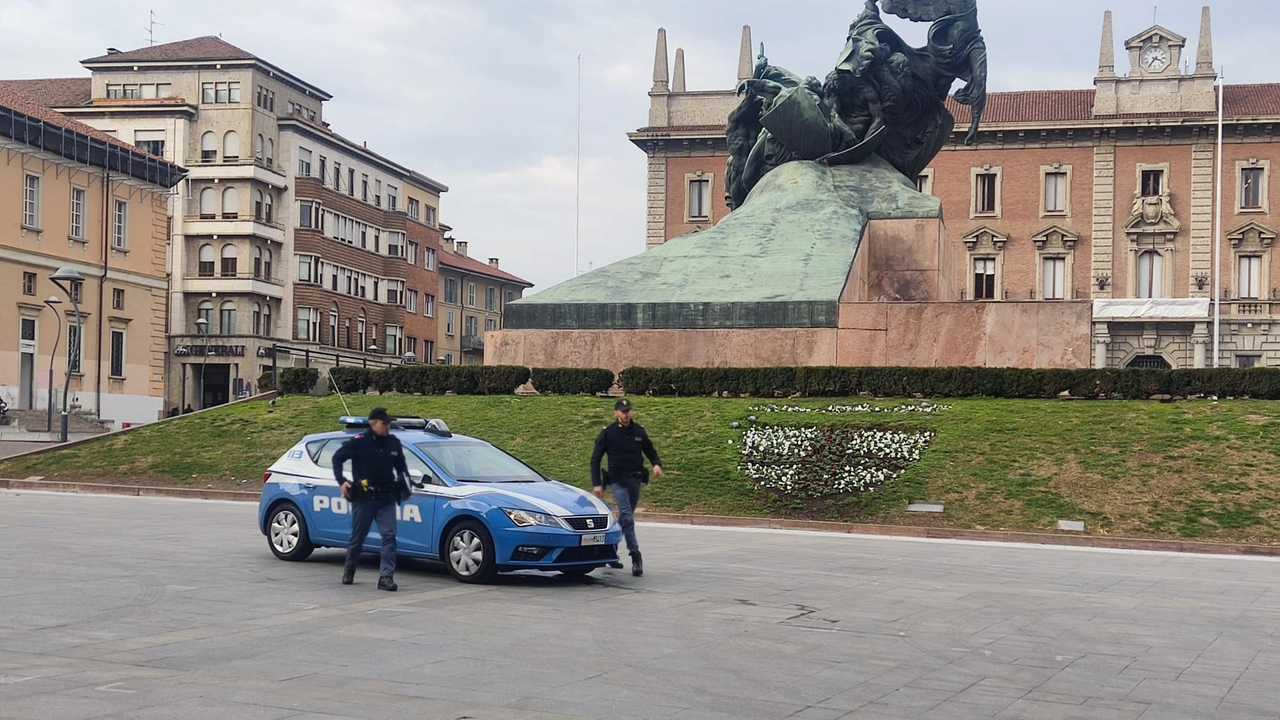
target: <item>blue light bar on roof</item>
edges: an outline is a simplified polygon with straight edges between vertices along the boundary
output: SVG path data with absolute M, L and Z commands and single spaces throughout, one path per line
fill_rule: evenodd
M 348 427 L 367 427 L 369 423 L 367 416 L 351 416 L 341 416 L 338 420 L 338 424 Z

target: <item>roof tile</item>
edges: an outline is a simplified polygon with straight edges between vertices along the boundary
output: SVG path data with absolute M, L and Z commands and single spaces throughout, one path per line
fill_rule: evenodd
M 0 80 L 0 88 L 11 90 L 45 106 L 50 108 L 67 107 L 88 104 L 91 100 L 91 77 L 86 77 L 9 80 Z
M 532 283 L 504 271 L 494 268 L 486 263 L 447 250 L 440 255 L 439 260 L 440 264 L 473 274 L 482 275 L 532 287 Z
M 141 154 L 139 149 L 112 136 L 55 111 L 36 101 L 7 87 L 0 86 L 0 104 L 51 125 L 85 135 Z
M 126 62 L 208 61 L 213 60 L 244 60 L 255 59 L 254 55 L 233 45 L 215 36 L 204 36 L 196 38 L 146 47 L 130 51 L 110 53 L 100 56 L 83 60 L 82 64 Z

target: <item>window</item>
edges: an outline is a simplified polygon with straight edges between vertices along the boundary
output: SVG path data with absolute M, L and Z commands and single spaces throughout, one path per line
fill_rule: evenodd
M 1065 281 L 1066 257 L 1045 257 L 1043 261 L 1043 285 L 1042 298 L 1048 300 L 1061 300 L 1065 298 Z
M 453 311 L 446 311 L 446 324 L 445 331 L 446 335 L 452 337 L 455 333 L 455 315 Z
M 266 224 L 273 224 L 273 197 L 271 191 L 264 194 L 264 220 Z
M 22 279 L 22 295 L 34 296 L 36 293 L 36 274 L 29 272 L 23 272 Z
M 418 291 L 410 289 L 406 291 L 405 306 L 407 312 L 416 314 L 418 305 Z
M 215 162 L 217 158 L 217 142 L 215 134 L 211 131 L 206 131 L 201 137 L 201 163 L 208 163 Z
M 315 272 L 315 265 L 316 259 L 309 255 L 298 255 L 298 262 L 299 267 L 298 278 L 299 282 L 304 283 L 311 283 L 318 280 L 318 273 Z
M 498 330 L 498 323 L 497 319 L 493 318 L 487 318 L 485 321 L 485 331 Z
M 254 335 L 261 335 L 262 317 L 262 312 L 261 305 L 257 302 L 253 302 L 251 308 L 251 322 L 252 320 L 251 333 Z
M 373 281 L 373 295 L 372 299 L 377 302 L 380 298 L 379 288 L 380 284 L 380 280 L 376 278 Z M 362 296 L 363 294 L 363 287 L 362 289 Z
M 918 192 L 928 195 L 932 193 L 933 175 L 931 170 L 920 174 L 916 178 L 915 185 Z
M 124 329 L 116 329 L 112 328 L 110 335 L 110 366 L 109 375 L 114 378 L 124 378 L 124 371 L 125 333 Z
M 398 210 L 398 189 L 394 186 L 387 185 L 387 209 L 394 212 Z
M 1261 297 L 1261 281 L 1262 257 L 1254 255 L 1243 255 L 1238 257 L 1238 270 L 1239 276 L 1237 282 L 1240 299 L 1257 299 Z
M 199 198 L 199 215 L 200 219 L 216 219 L 216 191 L 212 188 L 205 188 L 201 190 Z
M 467 306 L 472 308 L 476 307 L 476 286 L 474 282 L 467 282 Z
M 688 218 L 693 219 L 708 219 L 710 215 L 710 179 L 694 179 L 689 181 L 688 188 Z
M 1046 214 L 1065 214 L 1067 210 L 1067 172 L 1049 172 L 1044 175 L 1044 185 L 1045 191 L 1044 206 Z
M 273 255 L 272 251 L 269 249 L 265 251 L 263 273 L 264 277 L 269 279 L 273 277 L 272 268 L 272 263 Z
M 514 291 L 506 291 L 505 295 L 505 299 L 506 303 L 512 302 L 516 299 L 516 295 Z
M 355 349 L 364 350 L 366 328 L 366 319 L 364 310 L 360 309 L 357 324 L 357 336 L 356 340 L 360 345 Z
M 68 363 L 69 371 L 74 374 L 81 373 L 81 363 L 83 351 L 79 341 L 80 339 L 79 329 L 76 324 L 74 313 L 68 317 L 67 327 L 68 335 Z
M 309 201 L 300 201 L 299 206 L 299 214 L 298 216 L 300 228 L 313 228 L 314 224 L 315 203 Z
M 223 190 L 221 217 L 224 219 L 238 219 L 239 214 L 238 209 L 238 191 L 234 188 L 229 187 Z
M 274 165 L 274 140 L 269 138 L 266 140 L 265 159 L 265 164 L 267 168 L 272 168 Z
M 436 226 L 436 215 L 437 211 L 435 207 L 427 205 L 424 209 L 424 223 L 432 227 Z
M 198 253 L 198 277 L 213 277 L 215 270 L 215 253 L 212 244 L 205 244 L 200 247 Z
M 163 157 L 165 152 L 165 132 L 162 130 L 137 130 L 134 134 L 134 145 L 142 151 L 159 157 Z
M 124 289 L 118 288 L 112 289 L 112 308 L 116 310 L 124 310 Z
M 319 334 L 320 330 L 319 321 L 319 310 L 315 308 L 299 307 L 297 311 L 297 322 L 296 339 L 306 341 L 315 342 L 319 342 Z
M 382 189 L 382 180 L 375 180 L 374 200 L 376 206 L 381 207 Z
M 1147 299 L 1163 297 L 1163 257 L 1155 251 L 1145 251 L 1138 256 L 1137 271 L 1137 297 Z
M 453 278 L 446 278 L 444 282 L 444 302 L 450 304 L 458 304 L 458 294 L 457 279 Z
M 309 149 L 299 148 L 299 166 L 298 173 L 300 177 L 311 177 L 311 165 L 312 153 Z
M 123 99 L 123 86 L 118 84 L 107 84 L 106 99 Z
M 407 356 L 412 356 L 416 358 L 418 355 L 418 338 L 412 336 L 408 336 L 405 338 L 404 353 Z
M 224 162 L 234 161 L 239 159 L 239 142 L 238 133 L 234 131 L 229 131 L 225 133 L 223 141 L 223 158 Z
M 219 324 L 219 334 L 226 335 L 233 335 L 236 331 L 236 313 L 235 304 L 231 301 L 225 301 L 220 305 Z
M 454 355 L 451 353 L 445 353 L 444 360 L 446 365 L 454 365 Z
M 254 155 L 255 161 L 261 162 L 264 158 L 264 151 L 265 143 L 263 135 L 259 134 L 255 137 L 254 144 Z
M 255 245 L 253 248 L 253 276 L 256 278 L 262 278 L 262 267 L 263 261 L 261 248 Z
M 71 200 L 70 237 L 76 239 L 81 240 L 85 240 L 85 209 L 87 196 L 87 192 L 84 188 L 72 187 Z
M 1245 369 L 1259 367 L 1262 359 L 1260 355 L 1235 355 L 1237 369 L 1238 368 Z
M 113 217 L 112 248 L 118 250 L 127 250 L 127 227 L 128 201 L 121 199 L 115 199 Z
M 431 271 L 436 270 L 436 250 L 432 248 L 426 248 L 423 253 L 424 259 L 424 269 Z
M 206 104 L 227 104 L 240 102 L 240 82 L 207 82 L 202 84 L 202 102 Z M 125 97 L 128 97 L 128 90 L 130 86 L 126 85 Z
M 274 327 L 270 303 L 264 305 L 263 310 L 263 335 L 268 336 L 274 335 Z
M 322 185 L 327 181 L 327 159 L 323 156 L 319 156 L 318 161 L 319 162 L 317 176 Z
M 411 219 L 418 220 L 420 215 L 420 206 L 419 201 L 415 198 L 409 198 L 407 201 L 407 213 Z
M 485 309 L 490 312 L 498 312 L 498 293 L 496 288 L 487 286 L 485 294 Z
M 388 325 L 385 328 L 385 340 L 384 351 L 390 355 L 400 356 L 403 352 L 403 327 Z
M 264 209 L 264 193 L 260 190 L 255 190 L 254 201 L 254 219 L 260 221 L 263 219 Z
M 998 175 L 994 173 L 980 173 L 976 176 L 975 197 L 975 214 L 997 214 L 997 199 Z
M 974 299 L 985 300 L 995 299 L 995 270 L 996 262 L 994 258 L 975 258 L 974 263 Z
M 202 84 L 202 103 L 207 104 L 211 104 L 215 103 L 215 83 L 210 82 Z
M 354 198 L 355 178 L 355 172 L 354 168 L 348 168 L 348 195 Z
M 1172 368 L 1171 364 L 1163 356 L 1157 355 L 1137 355 L 1128 363 L 1127 367 L 1132 368 L 1155 369 L 1167 370 Z
M 466 316 L 464 319 L 464 335 L 473 337 L 479 335 L 479 327 L 478 318 L 474 316 Z
M 432 363 L 434 356 L 434 348 L 435 344 L 434 341 L 424 339 L 422 345 L 422 355 L 424 362 Z
M 207 323 L 211 323 L 212 319 L 213 305 L 211 301 L 206 300 L 199 303 L 197 310 L 197 320 L 203 320 Z
M 1141 193 L 1143 197 L 1157 197 L 1162 194 L 1164 185 L 1164 171 L 1160 169 L 1144 170 L 1141 173 Z
M 220 276 L 225 277 L 235 277 L 237 272 L 237 251 L 234 245 L 230 244 L 225 244 L 221 251 L 221 259 Z
M 71 282 L 71 297 L 74 303 L 79 303 L 83 301 L 82 294 L 84 282 L 80 280 Z
M 25 175 L 24 186 L 23 219 L 23 226 L 34 229 L 39 228 L 41 203 L 41 177 L 34 175 Z
M 328 344 L 334 347 L 338 347 L 338 335 L 339 309 L 336 303 L 332 303 L 328 316 L 328 321 L 329 331 Z
M 398 281 L 387 281 L 387 303 L 391 305 L 400 305 L 403 301 L 402 295 L 403 291 L 402 284 Z
M 404 257 L 405 251 L 404 249 L 405 237 L 404 233 L 392 231 L 388 233 L 387 237 L 388 247 L 388 255 L 392 257 Z
M 424 294 L 423 299 L 423 315 L 427 317 L 435 317 L 435 307 L 436 299 L 434 294 Z
M 408 242 L 406 245 L 406 253 L 405 255 L 407 263 L 416 266 L 417 262 L 419 246 L 417 242 Z
M 341 164 L 335 161 L 333 171 L 333 187 L 335 191 L 339 191 L 341 188 Z
M 1249 167 L 1241 170 L 1241 209 L 1255 210 L 1263 208 L 1263 197 L 1262 193 L 1264 177 L 1264 169 L 1259 167 Z
M 363 201 L 368 202 L 369 194 L 369 178 L 367 174 L 362 174 L 361 193 L 361 197 Z

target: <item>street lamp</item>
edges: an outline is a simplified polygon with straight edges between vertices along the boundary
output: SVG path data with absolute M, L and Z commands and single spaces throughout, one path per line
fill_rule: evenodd
M 415 353 L 406 351 L 402 356 L 404 364 L 411 364 L 415 363 L 416 359 Z
M 55 402 L 55 393 L 53 384 L 54 362 L 58 345 L 63 331 L 61 315 L 56 306 L 62 304 L 61 299 L 56 296 L 49 296 L 44 302 L 54 313 L 58 329 L 55 335 L 55 341 L 51 351 L 48 378 L 48 397 L 47 410 L 48 416 L 46 432 L 53 433 L 53 418 Z
M 82 345 L 82 331 L 83 325 L 77 295 L 73 290 L 85 279 L 73 267 L 64 266 L 48 277 L 54 284 L 66 294 L 71 301 L 75 312 L 76 325 L 75 344 L 69 341 L 67 365 L 62 402 L 60 436 L 60 441 L 65 443 L 68 439 L 68 397 L 73 358 L 79 359 Z M 76 370 L 81 370 L 77 365 Z
M 203 317 L 199 317 L 195 322 L 199 334 L 203 339 L 204 343 L 202 360 L 200 373 L 197 409 L 203 410 L 205 401 L 204 386 L 205 367 L 207 363 L 207 359 L 209 352 L 209 335 L 208 331 L 209 321 Z

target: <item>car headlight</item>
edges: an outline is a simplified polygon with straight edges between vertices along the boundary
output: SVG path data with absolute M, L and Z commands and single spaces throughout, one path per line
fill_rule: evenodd
M 563 528 L 563 526 L 557 518 L 551 515 L 529 511 L 516 509 L 504 509 L 504 511 L 514 524 L 520 527 L 536 526 L 536 525 L 559 528 Z

